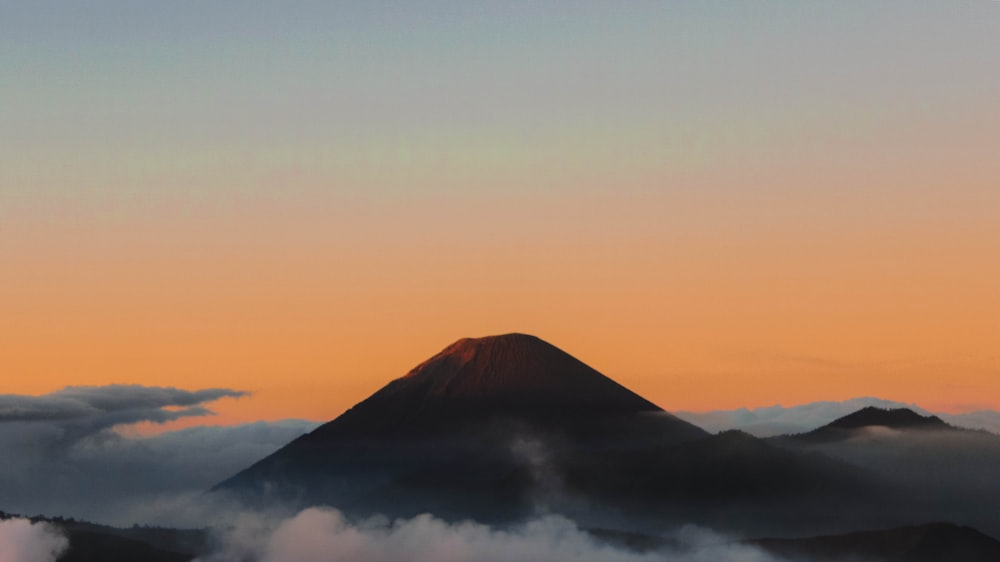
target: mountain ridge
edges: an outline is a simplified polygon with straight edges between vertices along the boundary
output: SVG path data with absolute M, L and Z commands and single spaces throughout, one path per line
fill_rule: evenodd
M 475 508 L 440 506 L 440 512 L 477 512 L 508 503 L 513 513 L 525 507 L 531 487 L 531 462 L 519 448 L 518 442 L 543 440 L 551 450 L 591 451 L 663 446 L 710 436 L 707 432 L 674 416 L 558 348 L 534 336 L 518 333 L 457 340 L 339 416 L 215 486 L 213 491 L 232 490 L 258 495 L 273 493 L 319 498 L 347 509 L 374 501 L 365 498 L 387 498 L 386 509 L 393 509 L 392 496 L 410 495 L 414 506 L 446 496 L 463 505 L 480 493 Z M 499 500 L 493 494 L 500 489 L 508 489 Z
M 884 408 L 873 406 L 867 406 L 815 429 L 802 433 L 768 438 L 774 440 L 836 441 L 850 438 L 867 429 L 884 428 L 895 432 L 934 431 L 959 432 L 969 432 L 974 430 L 963 429 L 950 425 L 935 415 L 922 415 L 908 408 Z
M 944 560 L 956 562 L 992 562 L 1000 559 L 1000 541 L 972 527 L 941 522 L 886 529 L 860 531 L 842 534 L 793 539 L 764 538 L 747 541 L 774 554 L 792 559 L 806 558 L 814 561 L 881 560 L 900 562 L 938 562 Z
M 836 419 L 825 427 L 834 427 L 848 429 L 876 426 L 887 427 L 894 429 L 917 428 L 942 428 L 951 427 L 940 418 L 934 415 L 922 415 L 908 408 L 881 408 L 873 406 L 867 406 L 849 415 Z
M 436 417 L 459 418 L 479 418 L 492 415 L 547 416 L 553 413 L 630 414 L 645 412 L 665 413 L 662 409 L 556 347 L 534 336 L 518 333 L 459 339 L 411 370 L 407 374 L 392 381 L 333 421 L 339 429 L 345 425 L 355 431 L 371 431 L 376 428 L 389 432 L 408 431 L 423 424 L 437 426 L 440 422 Z M 332 427 L 321 426 L 316 433 L 330 432 Z

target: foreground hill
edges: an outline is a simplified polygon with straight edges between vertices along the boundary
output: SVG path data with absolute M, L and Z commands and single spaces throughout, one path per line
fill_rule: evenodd
M 806 559 L 815 562 L 856 562 L 860 561 L 891 562 L 994 562 L 1000 559 L 1000 541 L 984 534 L 973 528 L 944 523 L 935 523 L 884 530 L 857 532 L 840 535 L 795 539 L 759 539 L 748 542 L 777 555 L 794 560 Z
M 150 527 L 118 528 L 65 518 L 30 517 L 32 523 L 45 522 L 60 531 L 68 540 L 68 548 L 56 561 L 63 562 L 188 562 L 194 558 L 196 553 L 204 551 L 207 546 L 207 533 L 200 530 L 184 530 Z M 0 511 L 0 521 L 16 517 Z

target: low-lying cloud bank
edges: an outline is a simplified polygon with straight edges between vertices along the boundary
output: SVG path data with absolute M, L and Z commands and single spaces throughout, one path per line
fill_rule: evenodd
M 0 468 L 0 509 L 27 515 L 41 514 L 67 516 L 123 525 L 156 521 L 155 509 L 187 494 L 195 495 L 316 427 L 318 423 L 299 419 L 228 426 L 202 426 L 150 436 L 126 436 L 117 430 L 142 422 L 162 423 L 179 418 L 212 414 L 206 405 L 221 398 L 244 396 L 244 392 L 228 389 L 185 390 L 131 385 L 115 385 L 99 387 L 70 387 L 42 396 L 0 395 L 0 451 L 4 452 Z
M 0 562 L 53 562 L 68 548 L 68 541 L 57 529 L 46 523 L 35 523 L 23 518 L 0 520 Z
M 471 522 L 451 524 L 429 515 L 391 522 L 377 518 L 359 523 L 350 523 L 339 511 L 329 508 L 309 508 L 288 519 L 273 523 L 251 516 L 238 517 L 236 524 L 217 535 L 218 546 L 212 553 L 199 558 L 195 562 L 400 562 L 415 561 L 454 562 L 504 562 L 512 560 L 530 560 L 534 562 L 604 562 L 612 560 L 623 562 L 778 562 L 776 558 L 757 548 L 734 542 L 709 531 L 692 527 L 680 529 L 663 538 L 672 546 L 653 551 L 638 552 L 611 545 L 596 539 L 566 518 L 552 515 L 533 520 L 511 529 L 497 529 Z
M 246 396 L 245 392 L 220 388 L 191 391 L 167 387 L 151 387 L 136 385 L 108 385 L 104 386 L 71 386 L 42 396 L 20 395 L 0 395 L 0 422 L 47 422 L 58 423 L 64 431 L 66 439 L 82 438 L 105 429 L 120 425 L 144 422 L 163 423 L 187 417 L 212 415 L 212 411 L 202 405 L 222 398 Z

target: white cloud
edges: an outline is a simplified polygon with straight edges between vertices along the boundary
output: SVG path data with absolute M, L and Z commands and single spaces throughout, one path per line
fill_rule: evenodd
M 213 485 L 266 456 L 319 424 L 303 420 L 252 423 L 235 426 L 202 426 L 145 437 L 119 433 L 124 424 L 172 419 L 178 414 L 193 415 L 206 410 L 203 405 L 219 398 L 242 395 L 238 391 L 219 389 L 188 391 L 169 388 L 115 385 L 104 387 L 71 387 L 42 396 L 0 395 L 0 451 L 4 452 L 0 468 L 0 509 L 30 515 L 39 514 L 69 516 L 113 524 L 155 522 L 160 507 L 172 511 L 180 498 L 200 494 Z
M 225 397 L 241 397 L 248 393 L 227 389 L 209 389 L 190 391 L 167 387 L 151 387 L 136 385 L 108 385 L 104 386 L 71 386 L 42 396 L 20 395 L 0 395 L 0 422 L 19 421 L 72 421 L 97 430 L 116 425 L 148 421 L 160 423 L 185 417 L 208 415 L 212 413 L 201 405 Z
M 972 429 L 982 429 L 993 433 L 1000 434 L 1000 412 L 989 410 L 981 410 L 977 411 L 957 414 L 938 414 L 938 416 L 946 422 L 955 426 Z
M 449 523 L 426 514 L 411 519 L 392 522 L 377 518 L 358 523 L 349 522 L 339 511 L 328 508 L 309 508 L 289 519 L 268 525 L 259 518 L 247 517 L 220 535 L 218 551 L 201 558 L 197 562 L 233 562 L 250 559 L 262 562 L 400 562 L 415 561 L 454 562 L 504 562 L 512 560 L 530 560 L 534 562 L 605 562 L 611 560 L 623 562 L 775 562 L 775 558 L 756 548 L 727 540 L 709 531 L 688 527 L 672 533 L 668 542 L 673 545 L 668 549 L 645 552 L 632 551 L 599 541 L 567 519 L 559 516 L 546 516 L 509 529 L 499 529 L 472 522 Z
M 68 540 L 54 528 L 46 523 L 32 523 L 26 519 L 17 518 L 0 521 L 0 562 L 53 562 L 68 547 Z

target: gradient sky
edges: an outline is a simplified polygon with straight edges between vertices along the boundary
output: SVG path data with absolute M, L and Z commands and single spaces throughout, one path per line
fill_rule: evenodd
M 873 395 L 948 411 L 1000 406 L 1000 2 L 502 2 L 0 1 L 0 393 L 43 393 L 71 384 L 133 383 L 187 388 L 230 387 L 254 391 L 254 397 L 220 402 L 218 423 L 290 417 L 329 419 L 458 338 L 517 331 L 540 335 L 667 409 L 704 410 Z

